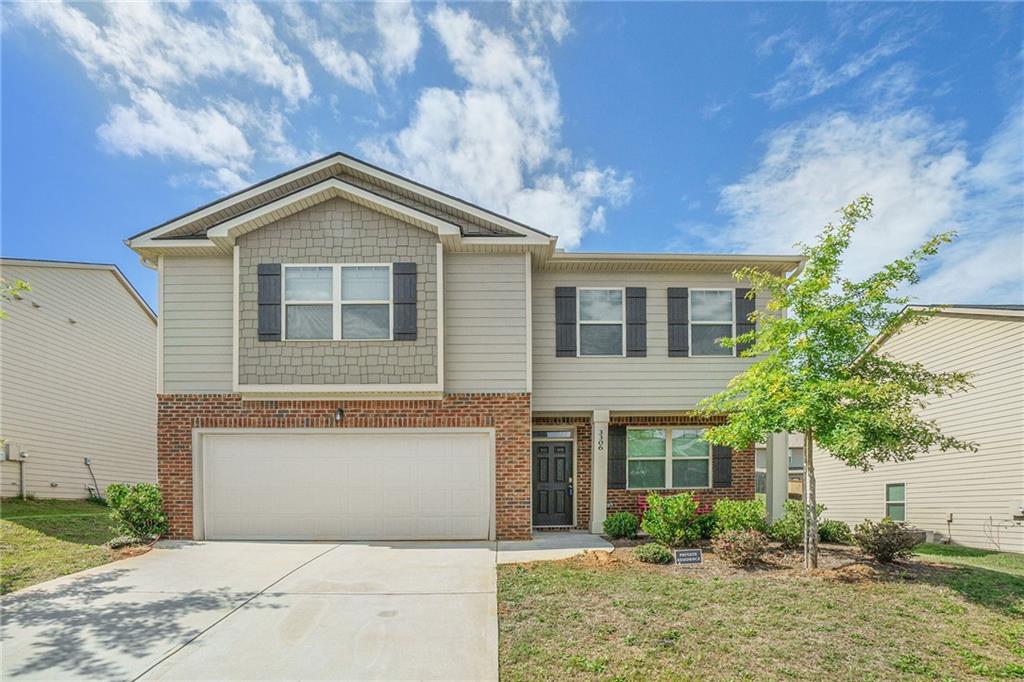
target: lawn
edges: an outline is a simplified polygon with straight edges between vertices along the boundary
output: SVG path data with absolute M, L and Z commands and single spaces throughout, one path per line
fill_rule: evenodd
M 1024 556 L 929 546 L 921 549 L 919 557 L 891 569 L 860 561 L 855 549 L 835 554 L 830 567 L 807 577 L 798 570 L 715 570 L 713 556 L 704 570 L 638 564 L 626 548 L 600 560 L 594 555 L 558 562 L 499 566 L 499 655 L 502 680 L 567 679 L 869 679 L 916 678 L 953 679 L 1024 676 Z
M 101 504 L 83 500 L 35 500 L 5 499 L 0 503 L 0 595 L 34 584 L 102 564 L 139 552 L 137 548 L 122 550 L 111 550 L 105 544 L 114 536 L 109 527 L 109 510 Z

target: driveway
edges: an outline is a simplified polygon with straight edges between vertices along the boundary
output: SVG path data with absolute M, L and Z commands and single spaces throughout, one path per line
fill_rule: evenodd
M 3 678 L 74 679 L 410 679 L 497 680 L 497 637 L 495 543 L 162 543 L 145 555 L 58 579 L 4 598 L 2 638 Z

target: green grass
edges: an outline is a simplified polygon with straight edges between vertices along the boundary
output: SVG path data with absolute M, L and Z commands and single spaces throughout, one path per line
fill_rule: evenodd
M 0 502 L 0 595 L 47 580 L 105 563 L 117 558 L 118 554 L 104 545 L 114 536 L 109 527 L 109 512 L 103 504 L 82 500 L 33 500 L 5 499 Z
M 730 577 L 695 577 L 683 568 L 617 563 L 601 566 L 578 560 L 498 567 L 500 672 L 504 680 L 561 679 L 855 679 L 859 680 L 1005 678 L 1024 678 L 1024 556 L 925 547 L 918 552 L 932 565 L 886 571 L 812 576 L 759 572 Z

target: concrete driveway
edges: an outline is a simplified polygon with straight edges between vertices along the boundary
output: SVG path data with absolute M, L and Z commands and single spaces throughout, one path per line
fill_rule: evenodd
M 497 639 L 495 543 L 163 543 L 145 555 L 58 579 L 4 598 L 2 636 L 3 678 L 72 679 L 393 679 L 497 680 Z

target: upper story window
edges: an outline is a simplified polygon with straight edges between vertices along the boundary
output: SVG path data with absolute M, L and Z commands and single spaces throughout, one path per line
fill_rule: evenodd
M 391 338 L 392 275 L 390 265 L 384 264 L 367 265 L 320 265 L 310 266 L 284 265 L 284 339 L 291 340 L 387 340 Z
M 706 488 L 711 486 L 711 444 L 703 438 L 703 431 L 699 429 L 676 428 L 672 429 L 630 428 L 627 432 L 627 489 L 661 489 Z
M 733 289 L 690 289 L 689 304 L 690 356 L 733 356 L 735 349 L 722 347 L 716 339 L 734 336 L 735 306 L 735 293 Z
M 624 304 L 624 288 L 580 288 L 578 292 L 578 324 L 579 356 L 623 356 L 625 343 Z

